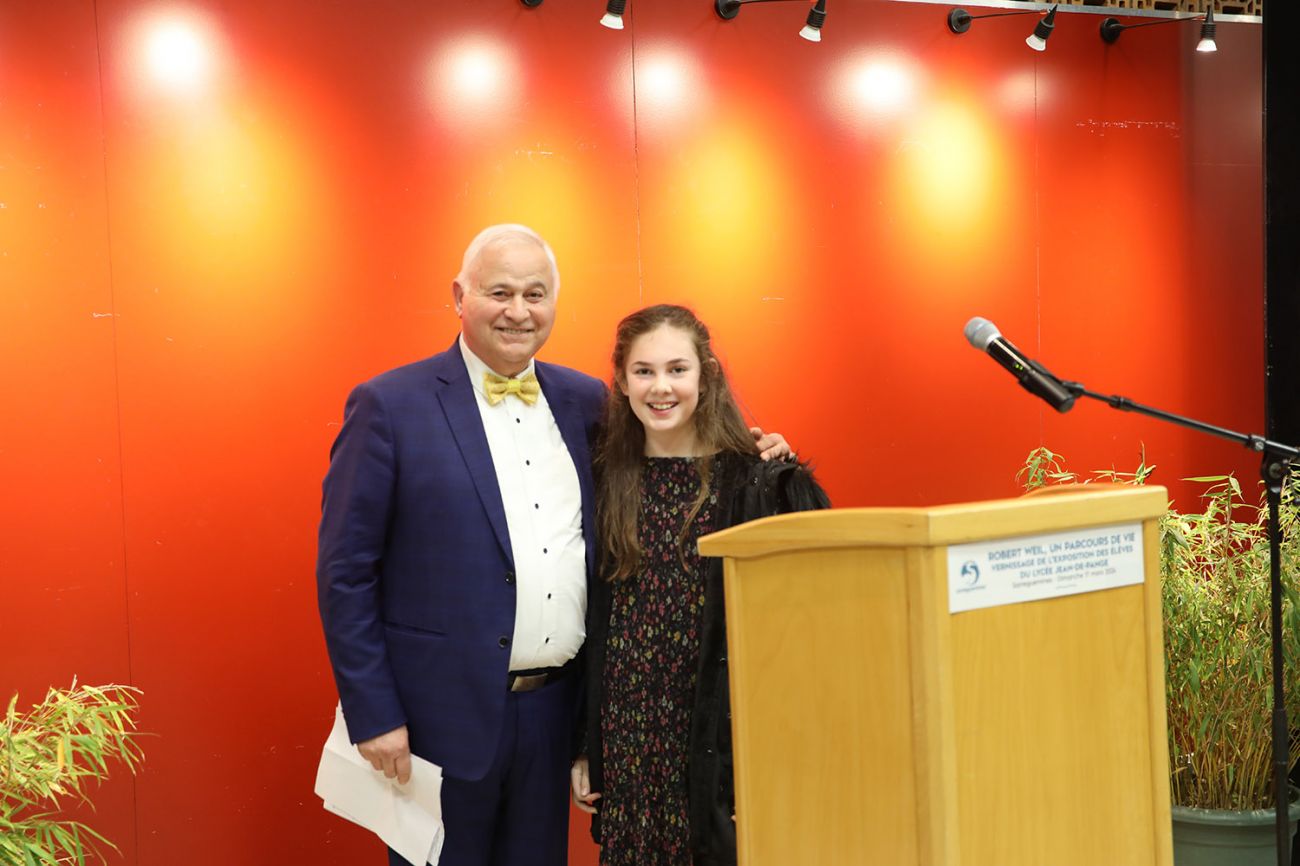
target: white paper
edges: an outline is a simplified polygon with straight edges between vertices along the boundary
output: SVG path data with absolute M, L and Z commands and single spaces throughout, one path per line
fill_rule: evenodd
M 350 741 L 341 708 L 336 709 L 335 724 L 324 745 L 315 784 L 315 793 L 322 798 L 326 809 L 377 834 L 387 845 L 415 866 L 427 863 L 436 865 L 440 857 L 444 836 L 441 814 L 441 795 L 442 773 L 440 767 L 413 755 L 410 781 L 405 785 L 399 785 L 374 769 Z
M 1144 556 L 1142 524 L 1132 523 L 1072 530 L 1068 532 L 1009 538 L 948 547 L 948 580 L 950 613 L 1025 602 L 1137 584 L 1144 582 Z

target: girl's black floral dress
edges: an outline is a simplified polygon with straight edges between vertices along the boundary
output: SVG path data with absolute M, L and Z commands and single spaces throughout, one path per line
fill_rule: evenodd
M 642 479 L 639 539 L 643 554 L 640 573 L 612 585 L 612 602 L 604 672 L 604 697 L 600 724 L 603 743 L 604 789 L 601 804 L 602 866 L 689 866 L 691 861 L 688 819 L 688 744 L 699 657 L 706 568 L 695 548 L 695 539 L 713 530 L 718 512 L 716 485 L 694 520 L 682 555 L 676 542 L 700 488 L 694 458 L 647 458 Z

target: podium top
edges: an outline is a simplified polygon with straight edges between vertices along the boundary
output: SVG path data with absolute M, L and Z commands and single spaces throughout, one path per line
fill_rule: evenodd
M 946 505 L 927 508 L 852 508 L 784 514 L 746 523 L 699 538 L 698 546 L 702 555 L 747 558 L 806 549 L 860 547 L 934 547 L 1007 537 L 1159 518 L 1168 508 L 1167 491 L 1163 486 L 1090 485 L 1044 495 Z

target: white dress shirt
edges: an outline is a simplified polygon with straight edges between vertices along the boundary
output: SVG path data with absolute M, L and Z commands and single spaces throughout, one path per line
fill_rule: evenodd
M 576 655 L 585 638 L 586 582 L 586 549 L 583 535 L 581 494 L 577 472 L 543 391 L 532 406 L 510 394 L 494 406 L 488 404 L 483 383 L 490 368 L 467 347 L 462 334 L 459 344 L 483 423 L 503 503 L 514 563 L 516 598 L 515 621 L 510 660 L 510 671 L 560 666 Z M 534 371 L 533 361 L 515 379 Z

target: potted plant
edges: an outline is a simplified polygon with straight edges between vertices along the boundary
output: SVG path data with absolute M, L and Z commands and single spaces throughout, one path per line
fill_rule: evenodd
M 70 689 L 50 689 L 41 703 L 20 714 L 15 694 L 0 724 L 0 862 L 36 866 L 71 864 L 84 866 L 88 858 L 103 859 L 99 846 L 117 847 L 87 825 L 60 816 L 59 809 L 67 801 L 89 803 L 88 781 L 106 779 L 110 760 L 118 760 L 132 771 L 142 758 L 132 715 L 137 707 L 137 690 L 130 687 L 76 685 L 75 680 Z
M 1239 482 L 1231 475 L 1184 479 L 1205 485 L 1199 510 L 1180 511 L 1171 507 L 1161 522 L 1162 604 L 1175 863 L 1181 866 L 1276 864 L 1271 726 L 1272 707 L 1269 545 L 1266 507 L 1245 504 Z M 1293 731 L 1300 725 L 1300 606 L 1294 582 L 1300 567 L 1300 473 L 1292 472 L 1282 503 L 1283 632 L 1286 708 Z M 1084 479 L 1065 469 L 1061 456 L 1041 447 L 1030 454 L 1018 477 L 1026 487 L 1095 480 L 1143 484 L 1154 468 L 1142 460 L 1135 472 L 1100 471 Z M 1294 767 L 1300 754 L 1300 741 L 1292 735 L 1288 767 Z M 1292 790 L 1292 833 L 1300 810 Z

